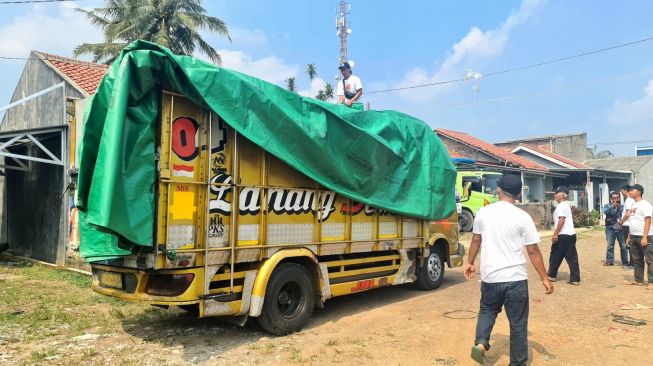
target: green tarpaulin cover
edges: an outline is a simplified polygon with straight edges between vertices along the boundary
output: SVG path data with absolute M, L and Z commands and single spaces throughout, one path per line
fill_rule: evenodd
M 80 222 L 81 255 L 89 262 L 110 259 L 130 254 L 141 247 L 153 247 L 156 130 L 162 90 L 171 90 L 184 95 L 197 104 L 206 106 L 222 117 L 227 124 L 251 141 L 325 187 L 354 200 L 397 213 L 427 219 L 441 219 L 450 216 L 455 208 L 454 191 L 456 172 L 445 147 L 428 125 L 413 117 L 394 111 L 357 111 L 340 104 L 334 104 L 304 97 L 262 80 L 220 67 L 193 57 L 175 55 L 167 48 L 144 41 L 136 41 L 125 48 L 104 77 L 87 108 L 81 145 L 77 194 Z

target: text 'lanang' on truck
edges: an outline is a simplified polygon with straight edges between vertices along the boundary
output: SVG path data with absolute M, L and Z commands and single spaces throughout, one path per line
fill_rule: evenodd
M 415 282 L 421 289 L 432 290 L 442 283 L 445 267 L 463 264 L 454 199 L 455 169 L 443 144 L 424 122 L 394 111 L 361 111 L 300 96 L 263 81 L 186 56 L 178 56 L 155 44 L 137 41 L 123 51 L 103 80 L 88 107 L 82 142 L 77 197 L 80 218 L 81 254 L 92 266 L 94 290 L 102 294 L 161 306 L 177 306 L 197 313 L 200 317 L 223 316 L 242 323 L 254 316 L 266 331 L 284 335 L 304 327 L 315 306 L 322 306 L 327 299 L 380 287 Z

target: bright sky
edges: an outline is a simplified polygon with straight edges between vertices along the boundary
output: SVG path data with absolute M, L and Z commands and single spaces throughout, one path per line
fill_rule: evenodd
M 421 118 L 434 128 L 439 127 L 466 132 L 490 142 L 544 135 L 586 131 L 589 144 L 599 143 L 598 150 L 608 149 L 620 156 L 634 155 L 635 146 L 653 145 L 653 40 L 552 64 L 492 76 L 488 74 L 566 57 L 653 37 L 653 2 L 644 0 L 614 2 L 585 0 L 571 1 L 516 0 L 494 1 L 470 0 L 436 1 L 350 0 L 352 33 L 348 39 L 349 58 L 355 62 L 354 74 L 362 78 L 365 94 L 363 98 L 374 110 L 395 109 Z M 232 43 L 210 34 L 206 38 L 220 52 L 224 65 L 283 86 L 286 78 L 294 76 L 303 94 L 309 94 L 309 82 L 304 72 L 307 63 L 316 63 L 319 75 L 310 89 L 313 95 L 327 82 L 334 82 L 338 64 L 339 41 L 335 30 L 336 0 L 302 1 L 275 0 L 225 1 L 204 1 L 209 13 L 224 20 L 230 29 Z M 71 57 L 73 47 L 81 43 L 102 41 L 102 36 L 73 8 L 102 6 L 102 0 L 81 0 L 76 2 L 26 5 L 0 5 L 0 57 L 27 57 L 31 49 Z M 8 104 L 25 62 L 0 59 L 0 105 Z M 370 92 L 464 78 L 469 70 L 487 76 L 466 82 L 457 82 L 396 92 L 372 93 Z

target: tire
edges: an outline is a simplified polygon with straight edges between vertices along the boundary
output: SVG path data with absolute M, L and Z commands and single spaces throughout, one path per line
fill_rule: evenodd
M 305 267 L 295 263 L 282 263 L 274 270 L 268 282 L 261 315 L 257 319 L 259 325 L 266 331 L 275 335 L 285 335 L 300 330 L 307 322 L 312 314 L 315 302 L 313 285 L 310 274 Z
M 460 227 L 461 232 L 467 232 L 472 231 L 474 219 L 473 215 L 469 210 L 463 209 L 459 217 L 459 221 Z
M 445 263 L 443 259 L 444 256 L 441 253 L 436 247 L 432 247 L 429 256 L 425 258 L 422 264 L 417 271 L 417 279 L 415 283 L 418 288 L 425 291 L 430 291 L 439 288 L 443 282 L 445 269 Z

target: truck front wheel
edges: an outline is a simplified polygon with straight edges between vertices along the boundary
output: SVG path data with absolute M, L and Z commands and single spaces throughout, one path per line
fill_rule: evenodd
M 415 283 L 419 289 L 427 291 L 437 289 L 443 282 L 445 266 L 444 265 L 443 257 L 437 247 L 432 247 L 429 256 L 423 260 L 422 264 L 417 271 L 417 279 Z
M 282 263 L 273 271 L 268 283 L 261 315 L 257 319 L 261 327 L 268 332 L 277 335 L 285 335 L 300 330 L 308 321 L 313 311 L 315 299 L 311 276 L 305 267 L 295 263 Z
M 460 228 L 461 232 L 467 232 L 472 231 L 474 221 L 474 217 L 472 213 L 468 210 L 467 209 L 463 209 L 460 214 L 459 219 Z

